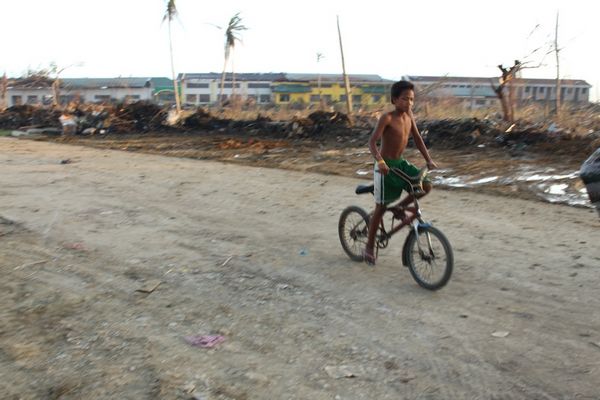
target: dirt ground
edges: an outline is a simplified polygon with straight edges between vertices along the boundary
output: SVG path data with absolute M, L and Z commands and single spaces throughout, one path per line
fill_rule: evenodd
M 350 261 L 342 250 L 336 233 L 339 214 L 348 204 L 371 207 L 372 198 L 354 195 L 357 177 L 316 173 L 333 171 L 317 159 L 298 168 L 280 169 L 248 166 L 241 163 L 171 157 L 0 137 L 0 269 L 0 397 L 8 399 L 582 399 L 600 399 L 600 298 L 596 295 L 600 284 L 600 220 L 595 210 L 467 191 L 435 190 L 423 203 L 425 216 L 449 237 L 455 252 L 455 271 L 447 287 L 435 293 L 418 288 L 399 258 L 403 235 L 394 238 L 374 268 Z M 212 348 L 193 347 L 184 340 L 188 335 L 222 335 L 226 340 Z M 263 153 L 264 166 L 274 166 Z M 364 166 L 352 162 L 352 172 Z

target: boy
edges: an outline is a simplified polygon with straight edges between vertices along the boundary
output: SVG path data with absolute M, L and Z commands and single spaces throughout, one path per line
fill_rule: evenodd
M 406 147 L 411 133 L 415 144 L 422 154 L 430 170 L 438 167 L 431 158 L 425 145 L 418 131 L 412 112 L 412 108 L 414 101 L 414 85 L 407 81 L 398 81 L 391 87 L 391 101 L 396 110 L 384 114 L 380 119 L 369 141 L 369 148 L 376 161 L 374 172 L 375 199 L 376 207 L 370 222 L 368 233 L 368 240 L 364 254 L 364 261 L 371 265 L 375 265 L 374 245 L 376 232 L 388 204 L 398 199 L 405 188 L 406 183 L 394 174 L 390 173 L 390 168 L 398 168 L 410 176 L 418 175 L 418 168 L 402 158 L 402 154 Z M 414 199 L 409 195 L 394 208 L 395 214 L 401 216 L 404 208 Z M 424 195 L 431 191 L 431 183 L 425 179 L 423 183 Z M 377 142 L 381 137 L 381 152 L 377 146 Z

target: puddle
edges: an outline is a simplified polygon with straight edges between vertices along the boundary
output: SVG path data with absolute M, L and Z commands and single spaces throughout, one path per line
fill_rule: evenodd
M 546 202 L 565 204 L 575 206 L 593 207 L 590 202 L 585 187 L 579 178 L 579 171 L 557 171 L 551 167 L 539 169 L 528 166 L 520 166 L 512 173 L 510 168 L 506 168 L 506 172 L 503 176 L 498 175 L 486 176 L 460 175 L 451 169 L 437 170 L 430 172 L 433 184 L 441 187 L 462 188 L 485 187 L 486 185 L 492 187 L 505 187 L 509 190 L 516 187 L 520 190 L 528 190 Z

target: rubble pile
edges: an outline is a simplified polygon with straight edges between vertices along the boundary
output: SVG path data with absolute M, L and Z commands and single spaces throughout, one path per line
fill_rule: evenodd
M 113 112 L 108 115 L 108 121 L 107 126 L 110 127 L 111 132 L 118 133 L 124 133 L 139 132 L 143 133 L 147 132 L 160 130 L 164 128 L 163 122 L 166 116 L 166 112 L 159 106 L 153 103 L 144 101 L 139 101 L 134 103 L 118 105 Z
M 59 119 L 61 112 L 57 110 L 37 107 L 29 105 L 20 105 L 7 108 L 4 112 L 0 112 L 0 129 L 16 129 L 32 127 L 51 127 L 58 128 L 61 126 Z

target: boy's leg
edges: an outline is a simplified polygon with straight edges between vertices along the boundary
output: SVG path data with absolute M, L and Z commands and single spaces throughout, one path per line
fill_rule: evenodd
M 365 261 L 370 264 L 375 264 L 375 257 L 374 250 L 376 233 L 377 231 L 383 215 L 387 207 L 383 204 L 376 204 L 375 210 L 370 220 L 369 228 L 368 233 L 368 239 L 364 255 L 365 257 Z
M 414 201 L 414 196 L 410 194 L 409 194 L 393 208 L 397 208 L 401 209 L 404 208 Z M 419 199 L 423 197 L 429 193 L 431 191 L 432 187 L 431 183 L 427 181 L 425 181 L 422 185 L 424 193 L 417 195 L 418 200 Z

